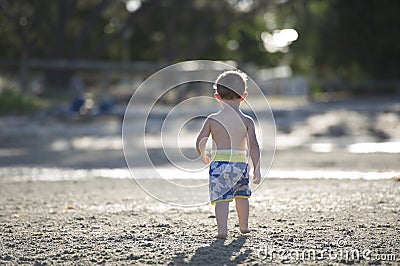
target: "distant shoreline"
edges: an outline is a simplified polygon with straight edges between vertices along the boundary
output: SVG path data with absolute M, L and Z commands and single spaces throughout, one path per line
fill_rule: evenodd
M 45 182 L 70 181 L 82 181 L 93 180 L 98 178 L 115 179 L 162 180 L 184 180 L 197 182 L 199 180 L 208 180 L 208 168 L 198 172 L 191 173 L 171 167 L 167 168 L 158 168 L 154 169 L 140 168 L 132 168 L 133 176 L 127 168 L 99 169 L 84 169 L 62 168 L 26 167 L 6 167 L 0 169 L 0 184 L 5 183 L 34 182 L 36 181 Z M 351 180 L 396 180 L 400 178 L 400 171 L 396 170 L 386 171 L 359 171 L 351 170 L 347 171 L 341 170 L 325 170 L 321 169 L 307 170 L 277 170 L 273 169 L 268 172 L 266 180 L 283 180 L 287 179 L 302 180 L 314 179 Z

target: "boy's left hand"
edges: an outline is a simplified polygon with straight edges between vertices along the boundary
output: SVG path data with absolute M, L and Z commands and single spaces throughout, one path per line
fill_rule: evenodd
M 203 163 L 207 165 L 210 164 L 211 160 L 209 153 L 210 152 L 205 152 L 205 153 L 201 155 L 201 159 Z

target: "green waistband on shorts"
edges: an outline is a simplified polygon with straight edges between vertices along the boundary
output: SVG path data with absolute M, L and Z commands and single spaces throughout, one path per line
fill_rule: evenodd
M 246 153 L 245 151 L 241 152 L 223 152 L 217 151 L 215 152 L 211 152 L 211 160 L 213 161 L 217 161 L 236 162 L 245 162 L 249 161 L 247 159 Z

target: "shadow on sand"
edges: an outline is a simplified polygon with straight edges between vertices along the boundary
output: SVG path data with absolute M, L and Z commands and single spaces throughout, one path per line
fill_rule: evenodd
M 218 239 L 214 240 L 210 245 L 198 248 L 193 256 L 189 260 L 185 259 L 188 254 L 182 253 L 177 254 L 173 261 L 174 265 L 235 265 L 243 263 L 250 254 L 252 250 L 248 249 L 240 251 L 247 240 L 247 236 L 241 236 L 227 244 L 225 244 L 226 240 Z

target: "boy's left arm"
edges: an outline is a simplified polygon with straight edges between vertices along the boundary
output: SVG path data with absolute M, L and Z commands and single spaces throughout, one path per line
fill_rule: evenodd
M 203 126 L 197 138 L 196 143 L 196 150 L 204 164 L 209 164 L 210 162 L 210 158 L 207 153 L 206 150 L 206 144 L 209 136 L 211 132 L 210 123 L 208 118 L 207 118 L 203 125 Z

